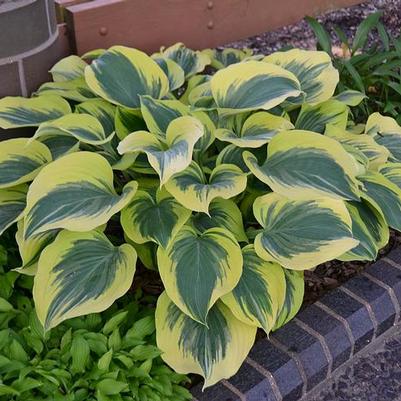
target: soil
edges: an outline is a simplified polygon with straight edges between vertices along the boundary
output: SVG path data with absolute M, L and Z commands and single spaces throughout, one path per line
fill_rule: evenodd
M 334 31 L 333 27 L 338 26 L 346 33 L 347 37 L 353 37 L 360 22 L 368 15 L 377 11 L 383 11 L 382 21 L 388 31 L 394 38 L 400 36 L 401 18 L 401 0 L 372 0 L 359 5 L 341 9 L 321 15 L 317 18 L 331 34 L 333 40 L 333 44 L 339 45 L 340 43 Z M 307 23 L 303 20 L 295 24 L 286 26 L 277 30 L 265 33 L 232 43 L 228 44 L 223 47 L 230 47 L 241 48 L 248 47 L 252 49 L 258 54 L 268 54 L 283 48 L 292 47 L 311 49 L 316 47 L 316 41 L 313 32 Z M 374 42 L 378 41 L 378 34 L 373 34 L 369 39 L 370 45 Z

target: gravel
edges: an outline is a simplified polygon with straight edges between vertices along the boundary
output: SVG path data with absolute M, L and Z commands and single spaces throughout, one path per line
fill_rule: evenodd
M 377 11 L 383 11 L 382 21 L 391 35 L 397 37 L 400 35 L 401 20 L 401 0 L 373 0 L 362 4 L 334 11 L 318 16 L 318 19 L 331 34 L 334 41 L 338 46 L 339 42 L 334 32 L 333 28 L 337 25 L 350 37 L 354 35 L 359 24 L 367 15 Z M 228 44 L 223 47 L 232 47 L 239 48 L 248 47 L 253 49 L 256 54 L 268 54 L 285 47 L 296 47 L 310 49 L 317 47 L 314 35 L 308 24 L 303 20 L 295 24 L 286 26 L 277 30 L 265 33 Z M 370 36 L 370 42 L 377 41 L 377 35 Z

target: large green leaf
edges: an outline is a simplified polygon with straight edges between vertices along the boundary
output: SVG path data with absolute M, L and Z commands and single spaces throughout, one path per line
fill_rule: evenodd
M 209 387 L 221 380 L 232 376 L 237 372 L 250 350 L 255 340 L 256 328 L 245 324 L 237 319 L 224 304 L 220 302 L 211 309 L 207 318 L 207 326 L 196 322 L 180 311 L 168 297 L 165 292 L 159 297 L 156 312 L 156 322 L 157 344 L 163 353 L 161 355 L 165 362 L 171 366 L 174 370 L 180 373 L 196 373 L 201 375 L 205 378 L 204 388 Z
M 297 96 L 301 94 L 300 84 L 296 77 L 291 73 L 276 65 L 258 61 L 250 61 L 242 63 L 234 64 L 222 70 L 220 70 L 211 78 L 211 92 L 221 115 L 232 114 L 247 111 L 262 109 L 268 110 L 280 104 L 287 98 Z
M 167 129 L 165 140 L 161 139 L 155 134 L 144 131 L 138 131 L 130 134 L 119 143 L 118 150 L 120 154 L 135 153 L 141 152 L 146 153 L 149 163 L 155 170 L 159 176 L 161 185 L 165 184 L 171 176 L 184 170 L 190 165 L 195 144 L 204 133 L 203 125 L 195 118 L 188 116 L 184 116 L 176 119 L 171 122 Z
M 48 148 L 43 144 L 37 141 L 33 141 L 26 138 L 16 138 L 0 142 L 0 188 L 5 188 L 10 187 L 33 180 L 43 166 L 52 160 L 52 156 Z
M 138 50 L 122 46 L 113 46 L 94 61 L 85 70 L 85 78 L 87 83 L 91 90 L 101 97 L 115 104 L 130 108 L 140 108 L 140 95 L 149 95 L 155 98 L 160 98 L 166 95 L 169 90 L 169 82 L 167 77 L 157 63 L 144 53 Z
M 322 263 L 336 258 L 358 245 L 358 241 L 353 238 L 351 218 L 343 201 L 324 198 L 313 200 L 295 200 L 289 199 L 275 193 L 271 193 L 256 199 L 254 203 L 254 213 L 257 220 L 264 230 L 255 237 L 255 250 L 260 257 L 268 261 L 276 261 L 284 267 L 289 269 L 300 270 L 310 269 Z
M 28 188 L 27 184 L 22 184 L 15 187 L 11 187 L 3 189 L 0 189 L 0 235 L 9 227 L 16 221 L 21 218 L 26 205 L 26 195 Z
M 170 90 L 171 91 L 177 90 L 179 88 L 185 83 L 185 73 L 181 66 L 174 61 L 170 59 L 159 56 L 152 56 L 152 59 L 156 62 L 166 75 L 168 77 Z
M 173 241 L 164 249 L 159 247 L 157 255 L 159 271 L 167 293 L 174 303 L 186 314 L 200 323 L 207 324 L 207 316 L 210 309 L 221 296 L 231 291 L 237 284 L 241 276 L 243 260 L 240 248 L 234 236 L 227 229 L 217 228 L 212 228 L 199 235 L 192 227 L 184 226 L 176 235 Z
M 121 196 L 116 193 L 113 186 L 113 171 L 107 161 L 100 155 L 90 152 L 77 152 L 62 157 L 44 168 L 30 186 L 27 197 L 27 207 L 25 213 L 25 238 L 29 238 L 36 234 L 53 229 L 64 228 L 73 231 L 89 231 L 107 222 L 111 216 L 120 210 L 130 202 L 137 188 L 137 183 L 133 181 L 129 182 L 124 188 Z
M 293 73 L 297 78 L 301 85 L 301 90 L 305 93 L 296 99 L 291 99 L 291 103 L 301 103 L 305 102 L 309 104 L 315 104 L 326 101 L 332 97 L 339 80 L 339 74 L 332 64 L 331 58 L 326 52 L 294 49 L 282 52 L 276 52 L 264 58 L 264 61 L 275 64 Z
M 45 248 L 40 257 L 34 283 L 33 293 L 37 315 L 45 329 L 48 330 L 65 320 L 75 317 L 105 310 L 118 298 L 122 296 L 130 288 L 134 275 L 137 256 L 135 250 L 129 244 L 124 244 L 119 247 L 114 247 L 104 234 L 98 231 L 91 231 L 82 233 L 62 231 L 53 243 Z
M 247 178 L 240 168 L 234 165 L 222 164 L 215 168 L 208 179 L 198 164 L 192 162 L 185 170 L 173 176 L 166 184 L 166 188 L 182 205 L 191 210 L 208 213 L 210 202 L 214 199 L 219 197 L 225 199 L 231 198 L 243 192 L 246 186 Z
M 235 316 L 240 320 L 249 325 L 261 327 L 268 335 L 276 322 L 277 316 L 284 304 L 285 290 L 285 278 L 282 267 L 275 263 L 265 261 L 258 256 L 255 251 L 253 245 L 249 245 L 242 249 L 244 263 L 242 276 L 239 282 L 232 292 L 222 297 L 222 301 L 226 304 Z
M 5 97 L 0 100 L 0 128 L 4 129 L 31 126 L 37 126 L 44 122 L 59 118 L 60 117 L 71 112 L 71 109 L 67 101 L 58 96 L 50 95 L 29 99 L 21 97 Z
M 249 152 L 244 152 L 244 159 L 248 167 L 255 176 L 270 187 L 276 192 L 289 197 L 300 199 L 304 198 L 329 197 L 336 199 L 342 199 L 359 200 L 359 190 L 356 178 L 359 171 L 354 159 L 336 140 L 311 132 L 294 130 L 277 134 L 270 142 L 268 148 L 268 157 L 263 165 L 259 166 L 256 156 Z
M 121 213 L 121 224 L 126 235 L 133 241 L 140 244 L 150 241 L 155 242 L 165 248 L 175 235 L 186 222 L 190 216 L 191 212 L 180 204 L 169 194 L 165 191 L 159 190 L 155 193 L 138 190 L 129 205 L 124 208 Z

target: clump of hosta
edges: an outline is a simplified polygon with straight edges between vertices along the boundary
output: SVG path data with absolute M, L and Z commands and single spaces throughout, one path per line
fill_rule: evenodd
M 154 335 L 154 311 L 145 307 L 135 300 L 124 299 L 124 307 L 114 308 L 102 314 L 94 314 L 69 320 L 49 333 L 45 333 L 36 316 L 31 300 L 25 295 L 30 283 L 19 280 L 15 272 L 3 272 L 0 259 L 0 282 L 2 286 L 0 292 L 0 400 L 9 401 L 178 401 L 191 400 L 191 394 L 182 385 L 188 380 L 185 376 L 175 373 L 164 364 L 160 357 L 160 350 L 155 346 Z
M 363 101 L 364 95 L 354 91 L 336 93 L 338 74 L 326 53 L 293 49 L 264 57 L 233 49 L 196 52 L 177 44 L 149 57 L 138 50 L 118 46 L 90 53 L 81 58 L 73 55 L 59 62 L 51 69 L 54 81 L 41 86 L 31 99 L 7 98 L 0 101 L 0 127 L 7 128 L 26 126 L 38 127 L 33 137 L 0 142 L 0 187 L 1 229 L 18 223 L 17 239 L 23 263 L 17 271 L 35 276 L 33 294 L 39 319 L 46 331 L 71 318 L 104 310 L 129 289 L 133 281 L 138 257 L 142 265 L 159 272 L 165 290 L 156 307 L 157 342 L 164 360 L 179 373 L 196 372 L 204 377 L 206 387 L 235 374 L 252 346 L 258 326 L 268 333 L 287 323 L 298 311 L 304 294 L 303 271 L 330 260 L 373 260 L 388 241 L 390 228 L 401 230 L 401 128 L 393 119 L 374 113 L 364 126 L 353 124 L 351 107 Z M 203 72 L 208 64 L 217 71 L 210 75 Z

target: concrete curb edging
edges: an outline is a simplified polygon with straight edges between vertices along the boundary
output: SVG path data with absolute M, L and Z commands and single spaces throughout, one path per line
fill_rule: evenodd
M 289 323 L 266 339 L 256 342 L 248 357 L 236 375 L 230 379 L 221 382 L 202 393 L 201 384 L 192 390 L 194 401 L 297 401 L 330 376 L 332 372 L 350 360 L 355 355 L 400 320 L 401 300 L 401 246 L 367 268 L 360 274 L 324 296 L 318 301 L 304 309 Z

